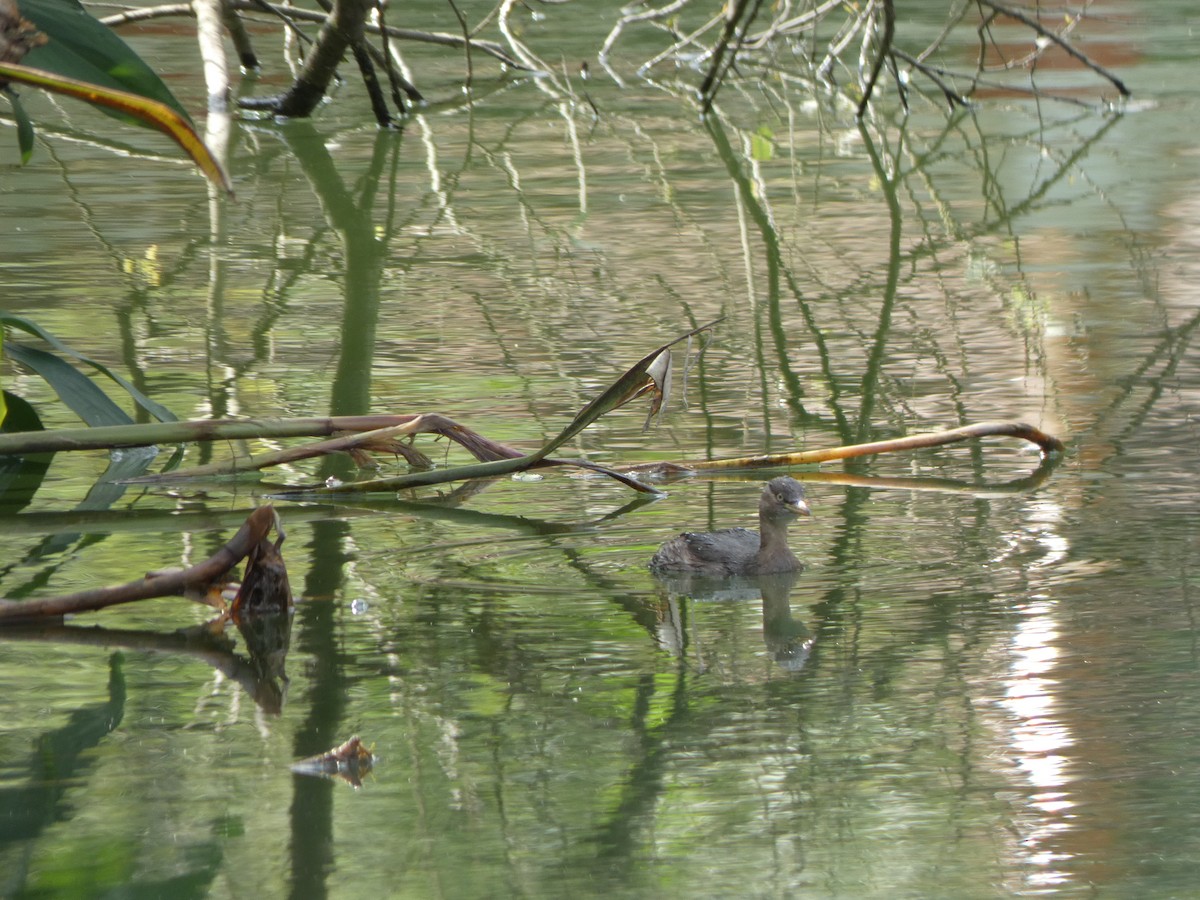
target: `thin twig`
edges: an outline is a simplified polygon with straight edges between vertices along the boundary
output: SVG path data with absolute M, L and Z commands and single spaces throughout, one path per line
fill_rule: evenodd
M 399 113 L 404 114 L 408 108 L 403 94 L 407 94 L 409 99 L 419 103 L 421 98 L 415 87 L 398 71 L 393 55 L 385 19 L 386 4 L 380 0 L 375 0 L 374 6 L 380 28 L 381 47 L 377 49 L 371 44 L 372 56 L 387 74 L 393 100 Z
M 861 119 L 865 113 L 885 60 L 890 56 L 895 30 L 895 13 L 893 0 L 882 0 L 883 8 L 884 29 L 871 72 L 863 91 L 863 95 L 857 109 L 857 118 Z
M 639 74 L 645 73 L 662 61 L 676 54 L 685 47 L 696 43 L 698 38 L 720 23 L 723 18 L 723 14 L 717 14 L 707 21 L 701 26 L 685 36 L 677 38 L 674 44 L 639 65 L 637 70 Z M 704 55 L 710 55 L 711 51 L 705 49 Z
M 393 125 L 391 113 L 383 93 L 368 44 L 364 41 L 353 43 L 351 49 L 368 95 L 377 124 L 384 129 Z
M 972 91 L 977 87 L 983 87 L 1023 94 L 1038 99 L 1053 100 L 1091 110 L 1096 105 L 1074 97 L 1058 95 L 1020 86 L 1016 86 L 995 81 L 982 79 L 977 76 L 963 76 L 972 78 Z M 940 78 L 952 77 L 956 74 L 947 70 L 920 62 L 911 56 L 898 49 L 894 49 L 893 54 L 911 64 L 938 85 L 945 95 L 951 106 L 960 105 L 964 107 L 971 105 L 969 99 L 965 96 L 947 86 Z
M 1122 96 L 1128 97 L 1131 93 L 1125 84 L 1117 77 L 1076 49 L 1059 35 L 1047 29 L 1036 20 L 1019 11 L 1002 5 L 991 0 L 979 0 L 977 1 L 1001 14 L 1021 22 L 1045 38 L 1056 44 L 1068 54 L 1113 84 Z
M 177 16 L 194 16 L 191 3 L 176 3 L 130 10 L 100 19 L 101 23 L 113 27 L 157 18 Z M 251 12 L 265 10 L 288 20 L 324 23 L 328 16 L 323 12 L 248 0 L 229 0 L 229 6 L 234 10 Z M 386 31 L 391 38 L 455 47 L 462 47 L 465 39 L 459 35 L 399 28 L 389 26 Z M 503 46 L 491 41 L 483 41 L 471 38 L 470 43 L 473 48 L 480 50 L 506 64 L 518 69 L 529 68 L 504 50 Z M 382 29 L 376 25 L 367 23 L 364 29 L 370 34 L 380 34 Z
M 726 27 L 714 51 L 711 68 L 700 89 L 702 99 L 702 111 L 706 114 L 711 111 L 713 101 L 723 79 L 733 65 L 749 28 L 762 6 L 762 0 L 738 0 L 735 7 L 727 11 Z M 731 50 L 729 46 L 737 36 L 736 44 Z
M 472 61 L 470 33 L 467 21 L 453 0 L 447 0 L 447 1 L 458 20 L 463 33 L 465 52 L 465 58 L 467 73 L 466 81 L 464 86 L 465 90 L 469 92 L 471 88 L 473 80 L 473 65 Z
M 865 22 L 873 3 L 868 3 L 868 9 L 844 23 L 842 27 L 842 34 L 836 35 L 817 71 L 820 77 L 830 80 L 834 62 L 840 59 L 841 54 Z
M 632 13 L 622 16 L 610 31 L 597 55 L 598 60 L 603 67 L 608 68 L 607 61 L 609 52 L 626 25 L 646 21 L 656 20 L 668 17 L 689 4 L 692 0 L 676 0 L 664 7 L 652 9 L 637 13 Z
M 893 55 L 903 60 L 911 65 L 932 81 L 942 92 L 952 110 L 956 105 L 966 107 L 969 103 L 965 96 L 949 86 L 946 82 L 942 80 L 942 76 L 949 76 L 953 74 L 927 64 L 897 48 L 893 48 Z
M 497 14 L 497 26 L 505 38 L 513 52 L 521 59 L 524 67 L 531 70 L 543 72 L 550 76 L 551 70 L 524 42 L 519 39 L 509 23 L 509 18 L 512 8 L 516 4 L 516 0 L 502 0 L 499 6 Z

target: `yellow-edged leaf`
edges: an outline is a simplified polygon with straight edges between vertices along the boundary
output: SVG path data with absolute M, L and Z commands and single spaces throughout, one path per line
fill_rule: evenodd
M 169 136 L 187 153 L 210 181 L 219 186 L 232 195 L 232 185 L 224 169 L 210 152 L 201 138 L 185 119 L 165 104 L 131 93 L 71 79 L 46 71 L 19 65 L 0 62 L 0 79 L 7 79 L 76 98 L 95 105 L 119 111 L 134 117 Z

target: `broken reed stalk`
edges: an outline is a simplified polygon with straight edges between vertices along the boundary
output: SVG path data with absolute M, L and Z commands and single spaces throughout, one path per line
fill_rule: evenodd
M 647 463 L 610 469 L 582 460 L 563 460 L 530 455 L 485 437 L 438 413 L 406 415 L 384 415 L 289 419 L 206 420 L 17 433 L 0 435 L 0 455 L 76 450 L 125 448 L 178 442 L 340 435 L 332 440 L 264 454 L 245 460 L 232 460 L 132 480 L 139 482 L 158 482 L 175 478 L 200 477 L 250 471 L 331 452 L 365 450 L 400 453 L 412 462 L 424 456 L 394 440 L 422 433 L 444 436 L 466 448 L 479 463 L 331 486 L 315 486 L 281 495 L 387 491 L 507 474 L 527 468 L 567 465 L 591 469 L 615 478 L 633 489 L 655 492 L 628 475 L 809 465 L 876 454 L 924 449 L 989 436 L 1012 436 L 1037 444 L 1044 454 L 1064 452 L 1063 442 L 1031 425 L 1017 422 L 985 422 L 953 429 L 861 444 L 798 452 L 714 460 Z
M 989 436 L 1016 437 L 1038 444 L 1044 456 L 1065 451 L 1062 441 L 1027 423 L 994 421 L 970 425 L 946 431 L 926 433 L 856 445 L 848 445 L 818 450 L 694 462 L 657 462 L 609 469 L 581 460 L 537 459 L 533 456 L 513 457 L 446 469 L 431 470 L 372 480 L 329 485 L 320 485 L 273 495 L 285 499 L 302 499 L 312 495 L 393 491 L 475 478 L 493 477 L 550 465 L 567 465 L 587 468 L 617 479 L 636 490 L 652 493 L 660 492 L 630 476 L 647 475 L 658 476 L 702 471 L 786 467 L 815 464 L 876 454 L 923 449 Z
M 190 420 L 189 421 L 63 429 L 52 431 L 0 434 L 0 455 L 24 455 L 59 451 L 108 450 L 190 442 L 324 436 L 389 428 L 402 428 L 441 435 L 457 442 L 473 453 L 495 454 L 484 458 L 494 459 L 521 454 L 485 438 L 438 414 L 408 414 L 295 418 Z
M 529 454 L 488 439 L 440 414 L 352 416 L 297 419 L 208 420 L 0 434 L 0 455 L 55 452 L 61 450 L 110 449 L 200 441 L 340 435 L 335 439 L 304 447 L 272 452 L 246 461 L 237 460 L 175 472 L 173 477 L 193 477 L 252 470 L 330 452 L 370 450 L 401 453 L 412 465 L 428 466 L 428 458 L 395 438 L 427 433 L 443 436 L 463 446 L 479 461 L 473 464 L 354 482 L 316 485 L 287 492 L 286 497 L 314 494 L 392 492 L 419 486 L 492 477 L 548 466 L 571 465 L 605 474 L 640 492 L 658 493 L 657 489 L 622 473 L 654 473 L 806 465 L 873 454 L 926 448 L 991 435 L 1019 437 L 1037 443 L 1045 454 L 1063 451 L 1063 442 L 1025 423 L 987 422 L 946 431 L 822 450 L 687 463 L 657 463 L 614 470 L 586 461 L 550 457 L 552 453 L 602 416 L 649 392 L 652 396 L 649 423 L 667 400 L 672 364 L 671 347 L 709 329 L 721 320 L 702 325 L 650 352 L 586 405 L 557 436 Z M 154 483 L 170 476 L 159 475 L 135 480 Z
M 235 536 L 207 560 L 181 571 L 152 574 L 127 584 L 84 591 L 73 594 L 25 601 L 0 600 L 0 624 L 18 622 L 100 609 L 119 604 L 158 597 L 183 595 L 191 590 L 204 590 L 236 565 L 266 538 L 275 520 L 274 509 L 269 505 L 264 505 L 251 513 Z
M 346 434 L 328 440 L 291 448 L 287 448 L 243 459 L 232 459 L 129 480 L 134 483 L 234 474 L 259 470 L 318 456 L 340 452 L 354 453 L 368 451 L 402 455 L 411 466 L 426 467 L 432 465 L 426 456 L 407 444 L 401 443 L 396 439 L 426 433 L 447 437 L 463 446 L 478 459 L 488 461 L 500 458 L 515 458 L 522 455 L 519 451 L 489 440 L 440 414 L 431 413 L 411 416 L 406 423 Z M 334 419 L 345 423 L 345 417 Z
M 654 463 L 622 468 L 628 473 L 651 472 L 660 469 L 703 471 L 733 469 L 745 469 L 808 465 L 878 454 L 930 448 L 990 436 L 1016 437 L 1037 444 L 1044 455 L 1064 452 L 1065 446 L 1062 441 L 1029 424 L 1017 422 L 990 421 L 939 432 L 932 432 L 873 442 L 808 451 L 681 463 Z

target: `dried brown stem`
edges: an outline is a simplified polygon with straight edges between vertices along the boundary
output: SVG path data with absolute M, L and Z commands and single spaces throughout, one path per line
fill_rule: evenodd
M 920 434 L 879 441 L 811 451 L 670 464 L 665 465 L 675 472 L 763 468 L 815 464 L 870 455 L 930 448 L 988 436 L 1004 436 L 1020 438 L 1037 444 L 1044 454 L 1064 452 L 1066 446 L 1058 439 L 1027 423 L 994 421 L 979 423 L 945 431 Z M 626 472 L 653 472 L 665 464 L 656 463 L 624 468 Z
M 274 509 L 269 505 L 264 505 L 251 513 L 235 536 L 206 561 L 180 571 L 148 575 L 144 578 L 122 585 L 89 590 L 68 595 L 23 601 L 0 600 L 0 624 L 98 610 L 111 606 L 150 598 L 182 595 L 191 591 L 206 589 L 239 562 L 267 536 L 275 520 Z
M 424 433 L 446 437 L 458 443 L 483 462 L 503 458 L 516 458 L 524 454 L 519 451 L 493 441 L 439 414 L 423 414 L 398 425 L 341 435 L 333 439 L 259 455 L 248 459 L 232 459 L 133 480 L 144 482 L 234 474 L 240 472 L 261 470 L 269 467 L 323 455 L 360 450 L 398 453 L 412 464 L 427 465 L 428 461 L 423 456 L 396 442 L 397 438 Z
M 0 455 L 22 455 L 47 452 L 115 449 L 177 443 L 264 438 L 317 437 L 403 426 L 422 432 L 441 435 L 457 442 L 479 459 L 491 459 L 520 456 L 520 452 L 488 439 L 440 414 L 418 414 L 345 416 L 304 418 L 192 420 L 181 422 L 65 429 L 45 432 L 20 432 L 0 435 Z

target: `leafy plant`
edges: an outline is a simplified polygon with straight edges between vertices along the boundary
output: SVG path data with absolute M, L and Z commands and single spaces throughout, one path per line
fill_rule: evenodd
M 229 178 L 196 131 L 186 111 L 154 71 L 112 31 L 90 15 L 74 0 L 25 0 L 19 13 L 13 0 L 5 0 L 0 6 L 0 84 L 13 110 L 22 162 L 28 162 L 34 147 L 34 125 L 11 85 L 12 81 L 85 101 L 125 122 L 153 127 L 173 139 L 213 183 L 230 192 Z
M 93 382 L 82 374 L 68 359 L 89 366 L 121 387 L 139 407 L 161 422 L 177 422 L 177 417 L 165 407 L 147 397 L 128 381 L 104 365 L 71 348 L 47 330 L 24 317 L 0 312 L 0 327 L 19 330 L 38 338 L 49 346 L 50 350 L 9 340 L 0 342 L 8 357 L 35 372 L 45 380 L 64 403 L 88 425 L 94 427 L 133 424 L 133 419 Z M 12 394 L 4 391 L 7 409 L 0 407 L 0 427 L 10 431 L 9 417 L 16 409 L 11 403 Z M 39 430 L 40 422 L 34 414 L 32 419 L 23 416 L 23 421 L 31 425 L 37 420 L 36 428 L 20 428 L 11 430 Z
M 175 421 L 176 417 L 167 409 L 144 395 L 125 379 L 102 364 L 72 349 L 47 330 L 24 317 L 0 312 L 0 348 L 9 358 L 43 378 L 67 407 L 91 427 L 135 426 L 132 418 L 92 381 L 77 369 L 76 362 L 92 368 L 121 387 L 137 405 L 161 422 Z M 49 465 L 50 453 L 38 452 L 0 456 L 0 511 L 13 512 L 27 505 L 39 488 Z M 19 437 L 46 433 L 38 411 L 25 398 L 4 389 L 0 394 L 0 436 Z M 153 457 L 114 457 L 100 483 L 113 483 L 142 473 Z M 22 331 L 38 339 L 47 347 L 5 340 L 5 329 Z M 89 495 L 82 505 L 97 508 L 106 505 L 105 497 Z M 107 492 L 108 500 L 115 499 L 123 488 Z

